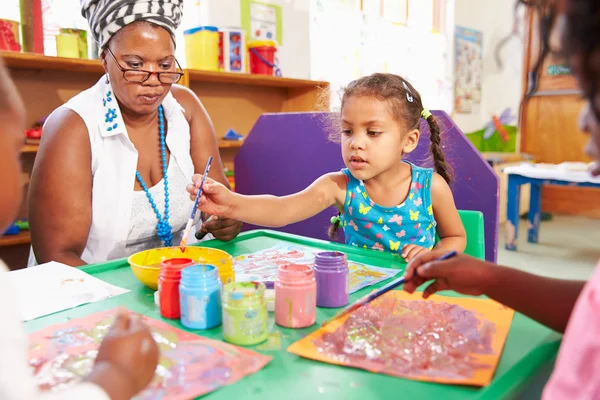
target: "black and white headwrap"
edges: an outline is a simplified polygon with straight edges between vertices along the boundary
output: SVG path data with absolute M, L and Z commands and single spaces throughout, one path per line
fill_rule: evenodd
M 80 0 L 82 10 L 82 14 L 87 20 L 93 37 L 98 44 L 99 51 L 102 51 L 110 39 L 118 30 L 131 23 L 140 20 L 145 20 L 165 28 L 175 40 L 175 32 L 181 21 L 183 5 L 183 0 Z

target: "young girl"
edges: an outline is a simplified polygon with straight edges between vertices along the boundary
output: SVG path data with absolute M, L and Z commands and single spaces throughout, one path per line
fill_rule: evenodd
M 438 249 L 463 251 L 466 243 L 465 231 L 457 212 L 449 185 L 451 175 L 440 146 L 440 130 L 435 118 L 423 105 L 419 93 L 402 77 L 390 74 L 374 74 L 352 82 L 344 91 L 337 138 L 341 141 L 342 154 L 346 169 L 324 175 L 303 191 L 284 197 L 264 196 L 246 196 L 234 193 L 213 180 L 207 178 L 199 206 L 202 211 L 221 217 L 233 218 L 257 225 L 278 227 L 294 223 L 311 217 L 334 205 L 340 210 L 340 216 L 332 218 L 331 238 L 339 226 L 343 228 L 347 244 L 366 248 L 399 253 L 407 260 L 434 247 Z M 416 149 L 420 135 L 419 127 L 422 117 L 428 122 L 431 133 L 431 147 L 436 173 L 403 160 L 404 156 Z M 188 185 L 188 191 L 195 197 L 200 176 L 194 176 L 195 185 Z M 435 244 L 436 231 L 441 239 Z
M 582 399 L 600 399 L 600 264 L 588 282 L 563 280 L 537 276 L 513 269 L 492 264 L 463 255 L 457 256 L 445 261 L 434 261 L 442 253 L 435 251 L 415 258 L 408 266 L 405 276 L 410 277 L 416 272 L 417 277 L 405 285 L 405 290 L 412 292 L 426 281 L 431 281 L 424 293 L 424 297 L 441 290 L 454 290 L 462 293 L 475 295 L 484 294 L 564 334 L 554 371 L 543 393 L 543 400 Z M 588 103 L 580 119 L 581 128 L 591 136 L 585 151 L 596 162 L 590 173 L 594 176 L 600 176 L 600 4 L 597 0 L 561 0 L 554 2 L 543 0 L 528 0 L 526 4 L 533 4 L 541 8 L 539 15 L 551 16 L 549 20 L 556 22 L 551 36 L 549 31 L 541 32 L 546 39 L 551 37 L 560 40 L 560 50 L 571 68 Z
M 2 326 L 0 333 L 0 399 L 23 400 L 45 399 L 94 400 L 125 400 L 130 399 L 150 383 L 154 375 L 159 355 L 158 347 L 146 325 L 140 320 L 121 311 L 101 344 L 92 370 L 83 383 L 75 386 L 64 392 L 40 394 L 37 388 L 26 360 L 27 351 L 26 338 L 17 310 L 19 305 L 15 304 L 4 263 L 0 259 L 0 319 Z M 21 100 L 0 57 L 0 185 L 0 232 L 3 232 L 16 216 L 20 207 L 22 186 L 20 181 L 21 171 L 19 159 L 24 136 L 25 117 Z

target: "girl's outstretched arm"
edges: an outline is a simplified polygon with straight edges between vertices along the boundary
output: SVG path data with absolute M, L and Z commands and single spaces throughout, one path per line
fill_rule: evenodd
M 201 211 L 220 217 L 231 218 L 255 225 L 270 227 L 280 227 L 307 219 L 321 212 L 332 205 L 342 206 L 345 199 L 346 179 L 342 172 L 324 174 L 303 191 L 291 195 L 280 197 L 269 195 L 258 195 L 250 196 L 238 194 L 230 191 L 219 183 L 209 178 L 205 182 L 202 195 L 198 207 Z M 190 194 L 191 198 L 195 199 L 201 178 L 200 174 L 193 177 L 194 185 L 188 185 L 187 189 Z

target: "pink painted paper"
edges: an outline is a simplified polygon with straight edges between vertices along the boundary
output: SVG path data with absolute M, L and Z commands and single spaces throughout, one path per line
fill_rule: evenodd
M 141 316 L 151 328 L 153 336 L 159 345 L 161 355 L 154 379 L 146 390 L 134 398 L 140 400 L 161 398 L 174 400 L 194 398 L 235 382 L 262 369 L 272 358 L 246 349 L 192 334 L 173 327 L 163 322 Z M 33 369 L 36 381 L 41 390 L 59 391 L 75 384 L 80 381 L 90 372 L 101 341 L 111 325 L 117 312 L 113 309 L 45 328 L 30 335 L 29 362 Z

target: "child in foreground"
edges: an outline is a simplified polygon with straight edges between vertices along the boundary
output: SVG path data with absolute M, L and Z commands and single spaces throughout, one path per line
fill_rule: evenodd
M 339 125 L 335 136 L 341 143 L 342 157 L 347 168 L 321 176 L 305 190 L 288 196 L 278 197 L 268 195 L 246 196 L 234 193 L 213 180 L 207 178 L 199 205 L 199 210 L 221 217 L 233 218 L 257 225 L 272 227 L 280 227 L 307 219 L 335 205 L 341 213 L 333 218 L 329 236 L 333 239 L 339 226 L 343 229 L 347 244 L 355 246 L 400 254 L 407 260 L 432 249 L 464 251 L 467 238 L 450 190 L 451 174 L 440 145 L 440 129 L 434 116 L 423 107 L 419 93 L 402 77 L 390 74 L 373 74 L 350 83 L 343 93 Z M 419 130 L 421 119 L 427 120 L 431 134 L 431 150 L 436 171 L 419 167 L 402 159 L 416 148 L 421 134 Z M 191 196 L 195 198 L 201 176 L 194 175 L 194 185 L 187 185 Z M 436 244 L 436 232 L 441 239 Z
M 451 290 L 470 295 L 486 295 L 564 334 L 554 371 L 543 392 L 543 400 L 586 399 L 600 399 L 600 263 L 589 282 L 554 279 L 534 275 L 517 270 L 492 264 L 463 255 L 442 261 L 434 261 L 443 253 L 436 251 L 416 257 L 407 267 L 406 276 L 411 278 L 416 271 L 417 277 L 405 285 L 405 291 L 414 292 L 419 285 L 431 280 L 424 292 L 424 298 L 440 290 Z M 523 3 L 537 6 L 540 15 L 548 15 L 554 22 L 554 29 L 542 33 L 542 37 L 558 39 L 560 43 L 552 43 L 553 49 L 562 53 L 576 77 L 585 97 L 588 101 L 580 120 L 582 130 L 591 135 L 586 151 L 595 162 L 590 174 L 600 177 L 600 2 L 596 0 L 563 0 L 552 2 L 541 0 L 529 0 Z
M 39 392 L 28 367 L 26 337 L 17 310 L 19 305 L 15 303 L 11 288 L 8 283 L 7 268 L 0 260 L 0 319 L 2 326 L 0 333 L 0 399 L 20 400 L 49 399 L 92 400 L 126 400 L 133 397 L 151 382 L 158 362 L 158 348 L 147 326 L 139 319 L 129 315 L 124 311 L 119 313 L 114 323 L 101 344 L 93 369 L 84 382 L 64 392 L 43 394 Z M 16 216 L 20 207 L 22 189 L 21 182 L 20 150 L 23 145 L 25 120 L 22 102 L 0 58 L 0 188 L 0 232 L 3 232 Z

